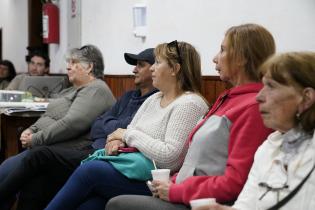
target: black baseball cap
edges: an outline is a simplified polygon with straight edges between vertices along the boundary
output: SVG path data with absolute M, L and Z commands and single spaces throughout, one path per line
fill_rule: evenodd
M 153 65 L 155 61 L 154 56 L 154 48 L 149 48 L 143 51 L 138 54 L 124 53 L 124 57 L 127 63 L 131 65 L 137 65 L 137 61 L 140 60 L 145 61 Z

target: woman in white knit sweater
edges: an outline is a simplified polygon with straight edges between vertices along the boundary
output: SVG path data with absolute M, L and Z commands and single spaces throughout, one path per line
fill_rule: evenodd
M 188 43 L 175 41 L 158 45 L 155 50 L 155 62 L 151 69 L 152 73 L 153 85 L 160 91 L 147 99 L 140 108 L 127 129 L 119 129 L 108 136 L 105 148 L 107 154 L 116 155 L 119 147 L 126 146 L 135 147 L 148 158 L 155 160 L 159 168 L 169 168 L 173 172 L 178 171 L 182 164 L 188 148 L 188 142 L 186 141 L 190 132 L 197 122 L 206 112 L 208 108 L 204 99 L 200 96 L 201 74 L 200 56 L 194 47 Z M 111 197 L 123 194 L 130 194 L 147 195 L 152 194 L 143 182 L 129 179 L 113 168 L 111 164 L 105 161 L 90 161 L 80 166 L 73 174 L 65 185 L 48 206 L 47 209 L 56 209 L 60 210 L 65 209 L 104 209 L 107 202 Z

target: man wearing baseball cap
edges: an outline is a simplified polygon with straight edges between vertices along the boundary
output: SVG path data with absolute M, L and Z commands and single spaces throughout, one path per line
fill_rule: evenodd
M 135 67 L 133 70 L 134 76 L 135 74 L 135 78 L 134 82 L 138 93 L 139 95 L 139 90 L 143 96 L 152 91 L 154 88 L 152 84 L 152 78 L 150 69 L 151 65 L 153 65 L 155 61 L 154 56 L 154 50 L 153 48 L 149 48 L 137 54 L 126 53 L 125 52 L 124 57 L 127 63 L 131 65 L 134 65 Z
M 103 149 L 108 135 L 115 131 L 118 128 L 126 128 L 131 121 L 138 109 L 145 100 L 147 98 L 158 91 L 153 86 L 150 68 L 154 61 L 154 48 L 149 48 L 137 54 L 125 53 L 124 57 L 127 63 L 134 66 L 133 72 L 135 76 L 134 82 L 136 87 L 135 90 L 126 92 L 113 106 L 110 110 L 104 113 L 96 119 L 92 126 L 90 136 L 92 145 L 83 150 L 78 150 L 66 148 L 55 147 L 51 146 L 32 149 L 23 160 L 23 164 L 14 171 L 14 177 L 18 180 L 25 179 L 25 177 L 29 177 L 26 182 L 19 194 L 19 201 L 18 205 L 19 209 L 30 209 L 35 210 L 44 209 L 49 202 L 64 184 L 68 178 L 80 163 L 84 159 L 90 154 L 99 149 Z
M 143 51 L 138 54 L 125 53 L 124 56 L 127 63 L 131 65 L 137 65 L 137 61 L 145 61 L 149 63 L 151 65 L 153 65 L 155 61 L 154 56 L 154 48 L 149 48 Z
M 136 112 L 147 97 L 158 91 L 152 86 L 152 77 L 150 69 L 151 65 L 155 62 L 153 48 L 150 48 L 143 51 L 138 54 L 125 53 L 124 56 L 127 63 L 135 66 L 133 70 L 135 77 L 134 82 L 137 89 L 130 91 L 126 92 L 116 103 L 111 110 L 107 112 L 96 120 L 92 127 L 91 133 L 92 139 L 95 139 L 93 146 L 98 149 L 99 148 L 104 148 L 105 140 L 109 134 L 113 132 L 118 128 L 126 128 L 131 121 Z M 109 122 L 107 118 L 109 115 L 111 120 L 113 115 L 116 116 L 118 123 Z

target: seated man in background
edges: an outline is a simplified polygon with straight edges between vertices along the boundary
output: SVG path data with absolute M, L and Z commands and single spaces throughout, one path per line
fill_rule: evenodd
M 93 146 L 96 149 L 101 149 L 105 147 L 105 139 L 107 139 L 107 135 L 111 134 L 113 132 L 118 128 L 126 128 L 131 121 L 138 109 L 144 101 L 144 100 L 157 91 L 152 84 L 152 78 L 150 68 L 155 62 L 154 57 L 154 48 L 148 48 L 137 55 L 128 53 L 124 53 L 124 57 L 127 63 L 136 67 L 132 70 L 135 75 L 134 83 L 137 89 L 130 91 L 126 92 L 116 103 L 111 110 L 105 113 L 96 120 L 92 126 L 91 135 L 94 141 Z
M 50 60 L 47 54 L 40 50 L 33 50 L 35 51 L 31 51 L 29 55 L 27 56 L 26 60 L 28 64 L 28 72 L 24 74 L 17 75 L 10 83 L 7 87 L 6 90 L 19 90 L 23 91 L 20 86 L 22 82 L 26 76 L 41 76 L 46 75 L 50 72 L 49 71 Z
M 20 139 L 22 146 L 27 149 L 19 154 L 6 159 L 0 166 L 0 210 L 10 209 L 10 201 L 14 200 L 15 192 L 12 187 L 7 188 L 11 183 L 11 178 L 14 178 L 14 173 L 19 169 L 23 171 L 27 168 L 25 162 L 30 156 L 28 155 L 42 149 L 51 147 L 60 149 L 65 148 L 70 148 L 77 151 L 84 151 L 93 143 L 89 137 L 90 128 L 95 119 L 101 114 L 109 109 L 114 104 L 115 100 L 110 89 L 103 80 L 104 70 L 104 65 L 102 53 L 96 46 L 91 45 L 87 45 L 81 48 L 75 48 L 69 51 L 67 58 L 67 71 L 69 79 L 73 86 L 62 91 L 57 98 L 51 100 L 45 113 L 31 126 L 22 132 Z M 16 187 L 16 192 L 20 190 L 22 186 L 29 184 L 32 179 L 32 175 L 25 180 Z M 49 182 L 43 184 L 46 186 L 49 190 Z M 45 156 L 40 160 L 45 163 Z M 35 181 L 40 181 L 40 178 L 34 178 Z M 70 154 L 66 154 L 67 158 L 71 158 Z
M 88 154 L 98 149 L 104 148 L 107 136 L 118 128 L 126 128 L 145 99 L 157 91 L 153 86 L 150 68 L 154 61 L 153 47 L 140 52 L 138 55 L 125 53 L 125 59 L 128 64 L 135 65 L 133 72 L 135 76 L 134 82 L 137 89 L 129 91 L 122 96 L 111 109 L 96 119 L 91 129 L 91 138 L 94 142 L 92 145 L 81 150 L 77 150 L 70 148 L 65 148 L 46 146 L 33 149 L 22 161 L 23 163 L 14 170 L 6 180 L 0 182 L 0 203 L 4 196 L 12 195 L 20 190 L 18 209 L 26 209 L 39 210 L 44 208 L 54 195 L 63 185 L 73 171 Z

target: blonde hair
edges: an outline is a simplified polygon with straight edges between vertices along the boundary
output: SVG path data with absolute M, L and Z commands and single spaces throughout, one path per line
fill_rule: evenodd
M 160 44 L 155 48 L 154 52 L 156 57 L 166 60 L 169 66 L 174 68 L 176 64 L 180 64 L 180 70 L 176 76 L 178 82 L 179 80 L 180 88 L 184 91 L 189 91 L 199 93 L 201 92 L 201 65 L 200 56 L 196 49 L 190 44 L 185 42 L 179 42 L 175 41 L 178 47 L 178 51 L 176 45 L 171 45 L 167 43 Z
M 298 88 L 305 88 L 310 87 L 315 89 L 315 52 L 291 52 L 287 53 L 280 54 L 273 56 L 269 59 L 260 67 L 260 71 L 262 75 L 268 75 L 274 80 L 281 84 L 288 86 L 292 86 Z M 296 123 L 300 123 L 302 130 L 308 133 L 314 132 L 315 126 L 315 102 L 310 108 L 305 111 L 300 115 L 299 119 L 296 119 Z
M 229 64 L 230 66 L 234 65 L 238 60 L 245 61 L 245 70 L 249 77 L 254 81 L 260 81 L 259 73 L 258 68 L 268 57 L 275 53 L 276 48 L 274 39 L 272 35 L 268 30 L 261 26 L 257 24 L 242 24 L 244 25 L 234 26 L 228 29 L 225 35 L 227 39 Z

